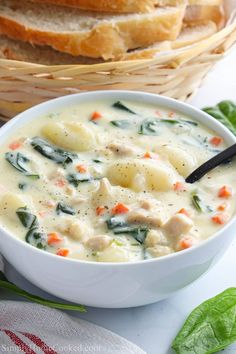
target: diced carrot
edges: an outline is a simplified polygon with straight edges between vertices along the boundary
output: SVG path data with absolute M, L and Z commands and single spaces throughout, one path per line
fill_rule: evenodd
M 57 234 L 59 233 L 53 232 L 48 234 L 48 238 L 47 243 L 50 245 L 57 244 L 61 242 L 63 240 L 62 237 L 61 237 Z
M 154 153 L 146 152 L 143 156 L 143 158 L 150 159 L 158 159 L 158 155 Z
M 227 186 L 223 186 L 219 191 L 218 193 L 218 197 L 223 198 L 228 198 L 232 196 L 232 190 L 231 188 Z
M 47 211 L 43 210 L 38 212 L 39 216 L 43 218 L 47 213 Z
M 56 203 L 54 201 L 50 200 L 46 201 L 44 201 L 43 200 L 42 205 L 48 208 L 54 208 Z
M 56 186 L 61 187 L 61 188 L 65 186 L 67 182 L 65 181 L 67 180 L 61 179 L 57 179 L 55 183 Z
M 225 214 L 222 213 L 218 214 L 214 216 L 211 218 L 214 223 L 222 225 L 226 223 L 228 220 L 228 216 Z
M 81 164 L 76 166 L 76 170 L 80 173 L 86 173 L 87 171 L 87 170 L 86 166 L 85 166 Z
M 96 208 L 96 212 L 97 216 L 100 216 L 105 214 L 106 210 L 106 208 L 102 206 L 100 206 Z
M 21 148 L 23 144 L 22 141 L 13 141 L 13 142 L 9 144 L 9 148 L 12 150 L 16 150 L 20 148 L 20 146 Z
M 157 110 L 156 112 L 155 112 L 158 117 L 161 117 L 161 112 Z
M 186 188 L 184 183 L 180 182 L 176 182 L 173 186 L 175 191 L 177 191 L 181 192 L 186 191 Z
M 177 213 L 183 214 L 187 216 L 188 217 L 190 217 L 190 213 L 184 208 L 181 208 Z
M 228 206 L 227 203 L 223 203 L 221 204 L 216 208 L 220 211 L 224 211 L 227 207 Z
M 215 146 L 219 146 L 223 141 L 223 138 L 216 136 L 215 136 L 210 139 L 210 143 Z
M 129 212 L 130 209 L 124 204 L 120 203 L 119 203 L 112 209 L 112 213 L 115 214 L 124 214 L 128 212 Z
M 174 115 L 174 111 L 173 113 L 172 111 L 168 113 L 168 117 L 172 118 Z
M 190 236 L 185 236 L 187 237 L 183 237 L 179 242 L 179 248 L 183 250 L 183 249 L 187 249 L 193 246 L 194 242 L 194 239 Z
M 152 157 L 150 152 L 146 152 L 143 156 L 143 158 L 149 159 L 153 158 Z
M 67 257 L 70 251 L 69 250 L 69 249 L 62 248 L 60 249 L 56 252 L 56 255 L 64 257 Z
M 96 111 L 94 112 L 93 112 L 91 116 L 91 120 L 95 121 L 101 118 L 102 118 L 102 117 L 101 113 L 100 113 Z

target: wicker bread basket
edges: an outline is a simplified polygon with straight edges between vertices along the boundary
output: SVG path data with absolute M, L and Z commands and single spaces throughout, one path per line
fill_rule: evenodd
M 226 26 L 221 30 L 210 37 L 187 47 L 160 53 L 155 59 L 137 60 L 105 63 L 90 65 L 67 65 L 47 66 L 31 63 L 0 59 L 0 114 L 6 120 L 31 106 L 49 99 L 68 94 L 92 90 L 123 89 L 145 91 L 164 95 L 182 100 L 187 100 L 199 87 L 203 79 L 216 62 L 224 56 L 236 41 L 236 9 L 230 11 L 230 15 Z

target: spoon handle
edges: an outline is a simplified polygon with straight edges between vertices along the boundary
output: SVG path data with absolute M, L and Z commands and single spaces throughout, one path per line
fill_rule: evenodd
M 185 180 L 187 183 L 191 183 L 191 184 L 197 181 L 201 178 L 207 173 L 221 164 L 228 161 L 229 160 L 236 155 L 236 143 L 228 148 L 216 155 L 212 158 L 208 160 L 191 173 Z

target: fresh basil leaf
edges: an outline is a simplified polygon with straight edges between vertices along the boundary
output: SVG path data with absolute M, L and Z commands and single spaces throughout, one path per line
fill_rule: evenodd
M 75 211 L 72 207 L 69 206 L 59 202 L 57 205 L 56 209 L 56 213 L 59 215 L 61 212 L 67 214 L 71 215 L 75 215 L 76 212 Z
M 3 289 L 7 290 L 36 303 L 52 308 L 54 308 L 64 310 L 70 310 L 82 312 L 86 312 L 86 308 L 82 305 L 70 304 L 65 304 L 45 299 L 35 295 L 33 295 L 21 289 L 12 283 L 7 280 L 2 272 L 0 272 L 1 279 L 0 282 L 0 288 Z
M 47 246 L 47 244 L 46 235 L 39 230 L 38 226 L 36 226 L 29 229 L 25 237 L 26 242 L 39 249 L 45 250 Z
M 118 101 L 116 102 L 111 106 L 117 109 L 122 110 L 128 112 L 132 114 L 136 114 L 135 112 L 130 109 L 120 101 Z
M 217 352 L 224 349 L 231 344 L 236 341 L 236 323 L 235 319 L 236 305 L 236 288 L 229 288 L 218 295 L 204 302 L 195 309 L 189 316 L 173 342 L 172 347 L 176 352 L 178 354 L 188 354 L 192 353 L 201 354 L 209 354 Z
M 115 121 L 110 121 L 110 125 L 111 124 L 116 127 L 121 129 L 125 129 L 130 127 L 130 121 L 126 120 L 113 120 Z
M 37 217 L 31 213 L 29 209 L 26 207 L 21 207 L 16 210 L 16 213 L 23 226 L 29 229 L 38 225 Z
M 207 107 L 202 110 L 212 116 L 224 125 L 235 135 L 236 135 L 236 106 L 233 102 L 229 101 L 223 101 L 213 107 Z
M 78 187 L 79 184 L 85 182 L 89 182 L 91 181 L 91 177 L 87 176 L 84 176 L 84 174 L 74 173 L 76 174 L 71 173 L 73 174 L 69 174 L 67 177 L 68 182 L 75 186 L 76 187 Z
M 71 163 L 72 161 L 78 157 L 77 154 L 67 151 L 64 150 L 54 145 L 39 137 L 35 137 L 31 139 L 31 144 L 35 150 L 45 157 L 59 164 L 65 165 Z
M 18 152 L 7 152 L 6 154 L 5 152 L 5 157 L 6 161 L 10 163 L 12 167 L 13 167 L 20 172 L 26 176 L 32 179 L 38 179 L 40 178 L 38 174 L 34 174 L 28 170 L 26 166 L 30 161 L 27 157 L 22 154 Z

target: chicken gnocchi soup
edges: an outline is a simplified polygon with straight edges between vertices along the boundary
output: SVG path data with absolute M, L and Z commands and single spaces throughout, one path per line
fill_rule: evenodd
M 0 176 L 0 221 L 2 226 L 17 237 L 35 247 L 62 257 L 101 262 L 129 262 L 160 257 L 189 248 L 203 241 L 220 229 L 235 214 L 235 201 L 232 197 L 236 187 L 235 162 L 230 162 L 216 169 L 193 185 L 185 183 L 185 177 L 202 163 L 226 147 L 223 139 L 202 125 L 181 114 L 158 107 L 135 102 L 117 101 L 100 101 L 89 104 L 84 103 L 59 111 L 52 112 L 22 127 L 18 128 L 1 148 L 0 168 L 2 172 Z

